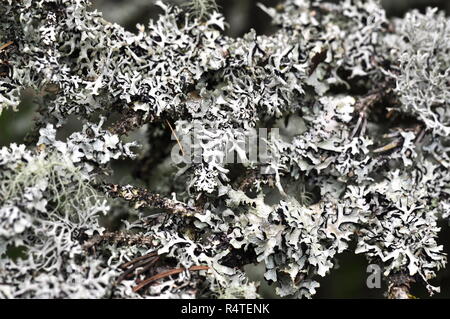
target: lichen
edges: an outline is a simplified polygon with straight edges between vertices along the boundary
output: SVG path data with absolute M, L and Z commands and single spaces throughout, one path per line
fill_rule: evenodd
M 424 284 L 431 294 L 440 290 L 429 283 L 448 262 L 438 239 L 438 221 L 449 217 L 448 135 L 450 20 L 442 13 L 429 9 L 424 15 L 414 10 L 401 19 L 389 20 L 377 0 L 346 0 L 338 4 L 312 0 L 286 0 L 276 8 L 261 7 L 271 18 L 277 30 L 269 35 L 258 35 L 253 29 L 238 39 L 225 35 L 226 21 L 213 0 L 195 0 L 187 7 L 157 2 L 163 12 L 146 26 L 138 24 L 136 34 L 103 19 L 101 13 L 89 9 L 89 0 L 51 0 L 21 1 L 3 0 L 0 9 L 0 44 L 9 43 L 0 50 L 0 83 L 0 110 L 19 108 L 23 90 L 32 90 L 39 114 L 25 144 L 13 144 L 0 150 L 0 297 L 20 298 L 194 298 L 198 297 L 259 298 L 258 283 L 250 281 L 243 266 L 263 262 L 265 280 L 275 285 L 278 296 L 312 297 L 320 287 L 320 279 L 330 274 L 342 252 L 353 249 L 383 269 L 383 277 L 396 287 L 392 278 L 405 277 L 408 289 L 411 279 Z M 124 158 L 135 169 L 125 185 L 110 182 L 118 175 L 113 164 Z M 63 139 L 57 135 L 68 128 L 70 118 L 76 118 L 82 127 Z M 22 250 L 22 256 L 14 259 L 8 251 L 13 248 Z M 267 152 L 252 154 L 249 145 L 256 145 Z M 138 139 L 132 134 L 138 130 L 147 137 Z

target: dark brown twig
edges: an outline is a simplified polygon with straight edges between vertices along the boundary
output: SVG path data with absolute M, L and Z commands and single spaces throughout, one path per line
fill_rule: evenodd
M 350 135 L 350 139 L 356 136 L 359 130 L 359 136 L 364 135 L 367 125 L 368 112 L 372 108 L 377 104 L 383 102 L 395 102 L 392 98 L 392 83 L 386 82 L 379 88 L 358 100 L 355 106 L 355 111 L 359 113 L 359 116 L 356 124 L 351 134 Z
M 418 126 L 415 131 L 416 131 L 416 138 L 415 143 L 416 145 L 421 143 L 425 137 L 426 131 L 425 127 L 421 126 Z
M 314 72 L 320 63 L 324 62 L 326 59 L 328 50 L 326 48 L 322 48 L 322 50 L 321 51 L 316 53 L 311 59 L 310 64 L 309 76 L 311 76 Z
M 119 268 L 125 269 L 137 262 L 157 256 L 157 252 L 152 252 L 147 254 L 136 258 L 119 266 Z
M 210 268 L 207 266 L 193 266 L 188 269 L 182 268 L 173 269 L 165 272 L 160 273 L 149 278 L 141 282 L 136 286 L 133 288 L 133 292 L 136 292 L 140 290 L 152 282 L 169 276 L 181 273 L 184 271 L 196 271 L 207 270 Z
M 10 41 L 0 46 L 0 52 L 7 48 L 9 46 L 13 44 L 13 41 Z
M 144 273 L 149 270 L 152 266 L 154 266 L 159 259 L 159 257 L 155 257 L 150 261 L 140 270 L 136 273 L 136 276 L 138 276 Z
M 390 151 L 396 148 L 401 145 L 402 145 L 402 139 L 395 139 L 395 140 L 389 143 L 388 144 L 374 150 L 372 151 L 375 153 L 381 153 Z

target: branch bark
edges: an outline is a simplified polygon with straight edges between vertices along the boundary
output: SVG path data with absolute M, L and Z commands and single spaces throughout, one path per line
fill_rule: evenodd
M 190 217 L 197 213 L 201 213 L 195 208 L 191 207 L 184 203 L 179 201 L 170 199 L 163 197 L 158 194 L 152 193 L 145 189 L 127 185 L 123 186 L 115 184 L 105 184 L 104 187 L 105 192 L 112 198 L 122 198 L 129 202 L 135 209 L 148 208 L 156 208 L 186 217 Z

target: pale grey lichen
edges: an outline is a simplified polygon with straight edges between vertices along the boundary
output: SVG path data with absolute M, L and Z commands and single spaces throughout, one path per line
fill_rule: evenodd
M 396 45 L 391 49 L 399 60 L 398 71 L 392 75 L 396 80 L 396 90 L 405 111 L 414 114 L 430 129 L 436 134 L 446 136 L 450 133 L 448 108 L 450 99 L 450 62 L 448 57 L 450 52 L 450 20 L 441 12 L 429 8 L 425 14 L 414 11 L 407 14 L 404 19 L 396 22 L 395 26 L 397 31 L 394 39 L 389 39 L 388 41 L 396 40 Z
M 312 297 L 320 286 L 319 280 L 331 272 L 339 255 L 357 243 L 356 253 L 364 253 L 369 262 L 379 264 L 387 281 L 399 274 L 424 282 L 431 294 L 439 290 L 429 283 L 446 264 L 446 257 L 438 240 L 438 219 L 450 217 L 448 169 L 450 165 L 448 142 L 449 68 L 449 18 L 434 10 L 408 13 L 405 18 L 389 21 L 377 0 L 346 0 L 337 5 L 315 0 L 286 0 L 276 8 L 264 8 L 279 29 L 270 35 L 258 35 L 253 29 L 239 39 L 225 36 L 226 22 L 212 0 L 193 1 L 189 10 L 158 1 L 162 14 L 133 33 L 104 20 L 99 12 L 90 10 L 88 0 L 55 0 L 23 1 L 1 0 L 0 13 L 0 44 L 9 43 L 0 50 L 0 110 L 19 107 L 22 91 L 31 89 L 40 114 L 28 145 L 13 144 L 0 150 L 0 296 L 35 298 L 191 298 L 200 297 L 259 298 L 258 284 L 249 280 L 243 266 L 259 262 L 265 264 L 265 280 L 275 284 L 279 296 Z M 129 185 L 104 184 L 115 172 L 111 164 L 120 159 L 134 160 L 135 174 L 147 187 L 157 182 L 159 194 Z M 269 161 L 247 156 L 247 147 L 239 142 L 262 128 L 270 128 L 271 134 L 265 138 Z M 63 139 L 58 137 L 73 116 L 83 127 Z M 138 128 L 148 133 L 143 145 L 126 136 Z M 231 145 L 239 164 L 227 162 L 223 145 Z M 195 161 L 185 161 L 180 152 L 198 156 Z M 171 134 L 176 138 L 176 151 L 170 153 Z M 175 153 L 181 161 L 170 162 Z M 189 150 L 192 135 L 197 139 Z

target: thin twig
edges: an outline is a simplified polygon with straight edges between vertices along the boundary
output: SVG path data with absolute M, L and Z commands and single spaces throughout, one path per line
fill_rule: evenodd
M 154 258 L 149 262 L 140 270 L 136 273 L 136 276 L 138 276 L 142 274 L 148 270 L 159 260 L 159 256 Z
M 177 135 L 176 134 L 169 121 L 167 119 L 166 122 L 167 123 L 175 138 L 179 146 L 183 156 L 185 155 L 184 150 Z
M 356 124 L 350 135 L 350 139 L 356 136 L 359 129 L 359 136 L 363 136 L 367 127 L 368 111 L 376 105 L 383 102 L 390 103 L 396 102 L 391 98 L 392 90 L 392 83 L 387 82 L 382 84 L 379 88 L 375 90 L 363 97 L 358 100 L 355 106 L 355 110 L 359 113 L 358 119 Z
M 361 124 L 364 119 L 365 121 L 365 116 L 364 112 L 360 112 L 359 115 L 357 122 L 350 136 L 350 139 L 353 139 L 358 131 L 362 124 Z M 362 130 L 361 128 L 360 135 L 362 135 Z
M 156 208 L 171 212 L 175 214 L 179 214 L 186 217 L 190 217 L 199 212 L 196 208 L 191 207 L 184 203 L 176 200 L 166 198 L 142 188 L 134 187 L 130 185 L 123 186 L 115 184 L 105 184 L 103 190 L 110 196 L 114 198 L 121 198 L 133 204 L 135 209 L 145 208 L 149 207 L 152 208 Z
M 119 283 L 122 281 L 131 274 L 132 274 L 133 271 L 138 268 L 146 265 L 147 263 L 148 262 L 154 259 L 154 257 L 151 257 L 151 258 L 144 260 L 140 261 L 136 263 L 131 267 L 123 272 L 118 278 L 116 282 Z
M 426 131 L 427 130 L 423 127 L 419 127 L 416 131 L 417 131 L 419 132 L 415 135 L 417 136 L 415 142 L 416 145 L 421 143 L 425 135 Z
M 373 152 L 376 153 L 380 153 L 389 151 L 394 149 L 402 144 L 400 139 L 397 139 L 384 146 L 374 150 Z
M 129 234 L 121 232 L 106 232 L 101 235 L 96 235 L 86 241 L 83 245 L 83 249 L 87 251 L 94 247 L 99 245 L 104 242 L 112 243 L 130 246 L 133 245 L 140 245 L 149 247 L 153 247 L 153 238 L 137 234 Z
M 0 47 L 0 52 L 7 48 L 9 46 L 13 44 L 13 41 L 10 41 L 5 44 L 1 46 Z
M 142 261 L 140 260 L 148 259 L 157 255 L 157 252 L 155 251 L 142 256 L 136 258 L 119 266 L 119 268 L 125 269 L 137 262 Z
M 196 271 L 207 270 L 210 268 L 207 266 L 193 266 L 188 269 L 182 268 L 173 269 L 165 272 L 160 273 L 145 280 L 141 282 L 136 286 L 133 288 L 133 292 L 136 292 L 140 290 L 152 282 L 172 275 L 181 273 L 184 271 Z

